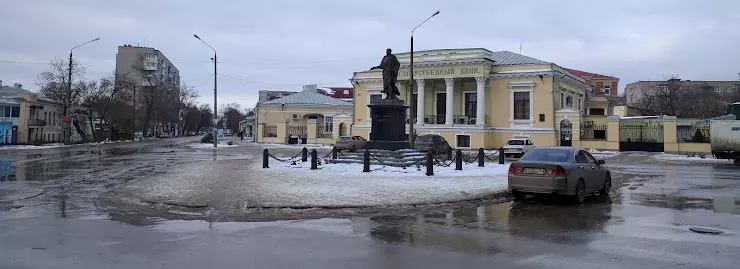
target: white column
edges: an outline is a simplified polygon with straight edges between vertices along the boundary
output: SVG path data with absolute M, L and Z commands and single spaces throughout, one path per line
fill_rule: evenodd
M 417 79 L 417 102 L 416 107 L 417 113 L 416 124 L 424 124 L 424 120 L 425 88 L 425 80 L 423 79 Z
M 476 126 L 485 126 L 485 113 L 486 109 L 485 94 L 485 86 L 487 81 L 487 77 L 481 76 L 483 77 L 476 77 L 477 89 L 477 94 L 476 99 L 477 99 L 476 122 Z
M 454 78 L 445 78 L 446 88 L 446 107 L 445 124 L 449 125 L 453 124 L 453 114 L 454 110 L 453 106 L 454 102 L 453 103 L 454 95 L 453 97 L 454 83 Z

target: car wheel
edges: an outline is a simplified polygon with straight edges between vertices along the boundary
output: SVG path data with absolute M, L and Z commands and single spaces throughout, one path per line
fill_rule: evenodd
M 357 149 L 355 145 L 352 145 L 350 150 L 352 150 L 350 151 L 354 153 L 358 150 Z
M 573 202 L 577 204 L 580 204 L 584 202 L 586 193 L 585 192 L 585 184 L 583 180 L 579 180 L 576 186 L 576 187 L 575 193 L 573 197 Z
M 600 193 L 605 196 L 609 196 L 609 192 L 610 192 L 612 186 L 611 182 L 611 178 L 610 174 L 607 174 L 605 180 L 604 185 Z
M 526 195 L 526 193 L 518 191 L 512 191 L 512 195 L 513 195 L 515 201 L 519 201 L 525 199 Z
M 740 166 L 740 156 L 736 156 L 734 159 L 734 164 L 738 166 Z

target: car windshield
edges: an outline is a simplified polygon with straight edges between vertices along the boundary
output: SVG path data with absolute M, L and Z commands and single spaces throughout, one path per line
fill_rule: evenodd
M 525 145 L 525 144 L 524 140 L 509 140 L 508 143 L 508 145 Z
M 351 140 L 351 137 L 340 137 L 340 140 Z
M 538 149 L 537 148 L 528 151 L 520 160 L 529 161 L 559 162 L 567 162 L 570 150 L 564 149 L 542 148 Z

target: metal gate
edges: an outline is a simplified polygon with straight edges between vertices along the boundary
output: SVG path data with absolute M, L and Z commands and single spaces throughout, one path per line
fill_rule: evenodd
M 569 120 L 565 119 L 561 121 L 560 126 L 560 146 L 568 146 L 568 147 L 572 146 L 572 124 Z
M 662 121 L 644 121 L 620 122 L 620 151 L 637 151 L 660 152 L 664 152 L 664 138 Z

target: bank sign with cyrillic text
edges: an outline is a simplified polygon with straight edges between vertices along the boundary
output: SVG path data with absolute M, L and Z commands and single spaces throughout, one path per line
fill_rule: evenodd
M 487 76 L 490 72 L 490 66 L 481 65 L 479 66 L 458 66 L 436 67 L 432 68 L 424 67 L 414 69 L 414 79 L 426 79 L 443 78 L 466 77 Z M 409 68 L 404 68 L 399 71 L 398 80 L 409 80 Z

